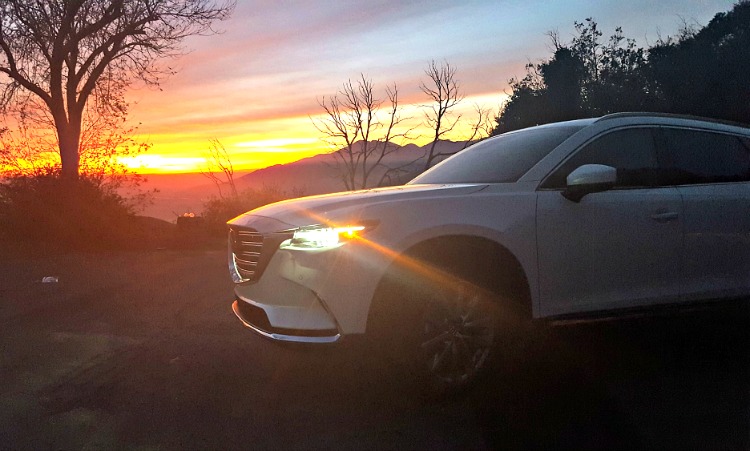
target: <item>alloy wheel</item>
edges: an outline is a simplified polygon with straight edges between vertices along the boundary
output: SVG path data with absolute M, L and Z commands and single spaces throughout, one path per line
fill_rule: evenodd
M 447 387 L 464 385 L 473 379 L 476 374 L 484 365 L 495 343 L 496 331 L 496 324 L 486 296 L 480 290 L 468 283 L 462 283 L 441 299 L 435 299 L 428 307 L 424 315 L 424 326 L 420 347 L 428 372 L 436 382 Z

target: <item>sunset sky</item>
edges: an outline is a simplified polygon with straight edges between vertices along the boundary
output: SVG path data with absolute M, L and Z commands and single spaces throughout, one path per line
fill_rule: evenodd
M 421 106 L 428 101 L 418 86 L 430 61 L 447 61 L 458 69 L 457 76 L 466 99 L 461 103 L 469 115 L 475 103 L 497 110 L 504 100 L 510 77 L 523 77 L 525 63 L 548 58 L 552 54 L 546 32 L 556 29 L 565 42 L 573 37 L 573 23 L 593 16 L 606 38 L 620 25 L 626 37 L 635 39 L 638 45 L 646 48 L 662 36 L 675 34 L 684 21 L 704 26 L 716 13 L 730 10 L 734 0 L 587 0 L 406 1 L 388 0 L 346 1 L 239 1 L 232 18 L 217 25 L 220 35 L 194 37 L 184 42 L 189 54 L 168 62 L 178 73 L 163 82 L 160 90 L 136 86 L 129 92 L 131 123 L 140 123 L 138 138 L 154 144 L 149 152 L 128 164 L 141 173 L 197 171 L 203 163 L 202 154 L 216 138 L 226 147 L 237 170 L 249 170 L 279 163 L 285 163 L 330 150 L 310 120 L 322 112 L 317 99 L 335 94 L 344 82 L 364 74 L 374 82 L 376 93 L 382 96 L 385 85 L 397 83 L 405 116 L 413 116 L 415 125 L 422 120 Z M 428 139 L 425 129 L 413 141 L 423 145 Z M 463 129 L 450 138 L 462 140 Z

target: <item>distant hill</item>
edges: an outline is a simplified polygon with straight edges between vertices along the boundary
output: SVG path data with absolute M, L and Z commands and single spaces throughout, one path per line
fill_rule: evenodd
M 266 186 L 273 186 L 288 191 L 294 190 L 301 191 L 306 195 L 322 194 L 346 190 L 341 178 L 340 172 L 333 154 L 321 154 L 288 164 L 276 165 L 261 169 L 235 179 L 236 185 L 239 190 L 250 188 L 257 189 Z M 403 171 L 398 178 L 385 181 L 384 185 L 391 185 L 404 183 L 410 180 L 422 171 L 428 146 L 418 146 L 414 144 L 408 144 L 399 148 L 385 157 L 383 161 L 384 167 L 374 170 L 368 181 L 368 186 L 377 186 L 387 167 L 394 168 L 401 167 Z M 437 153 L 454 153 L 460 150 L 465 146 L 465 142 L 439 141 L 437 149 Z
M 203 175 L 199 173 L 179 173 L 175 174 L 149 174 L 145 175 L 146 182 L 142 184 L 142 188 L 149 191 L 158 190 L 151 198 L 152 202 L 138 213 L 142 215 L 154 217 L 172 222 L 176 221 L 177 216 L 190 212 L 199 213 L 203 207 L 203 203 L 212 196 L 217 196 L 218 192 L 215 186 Z
M 239 191 L 247 189 L 262 189 L 266 187 L 274 187 L 291 194 L 313 195 L 336 192 L 345 190 L 333 154 L 321 154 L 291 163 L 271 166 L 248 173 L 235 173 L 235 185 Z M 202 174 L 191 173 L 189 174 L 162 174 L 145 176 L 148 180 L 142 187 L 148 190 L 157 189 L 158 193 L 153 196 L 153 202 L 145 208 L 140 214 L 174 222 L 179 215 L 192 212 L 198 214 L 202 211 L 204 202 L 219 195 L 217 187 Z M 384 159 L 384 164 L 390 167 L 403 167 L 406 171 L 401 174 L 399 179 L 389 181 L 389 185 L 405 183 L 420 173 L 423 169 L 427 147 L 410 144 L 400 147 Z M 459 151 L 465 146 L 465 142 L 440 141 L 437 149 L 437 153 L 451 153 Z M 377 186 L 385 170 L 379 167 L 371 176 L 369 186 Z

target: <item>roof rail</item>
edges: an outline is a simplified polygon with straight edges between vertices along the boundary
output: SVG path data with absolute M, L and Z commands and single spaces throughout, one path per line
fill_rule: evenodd
M 701 121 L 705 122 L 721 124 L 744 128 L 750 128 L 750 124 L 713 118 L 702 117 L 693 115 L 679 114 L 659 112 L 616 112 L 600 117 L 596 122 L 619 118 L 630 117 L 659 117 L 672 118 Z

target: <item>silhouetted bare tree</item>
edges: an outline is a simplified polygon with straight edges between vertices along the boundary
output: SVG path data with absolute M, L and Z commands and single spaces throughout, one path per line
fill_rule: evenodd
M 222 143 L 217 139 L 211 139 L 209 148 L 204 154 L 205 164 L 201 169 L 201 173 L 212 181 L 218 189 L 220 198 L 223 199 L 224 195 L 222 187 L 228 184 L 230 191 L 231 198 L 236 198 L 238 194 L 234 180 L 234 171 L 232 162 L 226 149 Z
M 439 65 L 432 60 L 425 72 L 429 80 L 420 83 L 420 90 L 427 95 L 432 102 L 426 106 L 424 125 L 433 133 L 432 140 L 428 145 L 424 159 L 423 170 L 429 169 L 439 159 L 452 155 L 474 143 L 490 135 L 493 127 L 494 118 L 492 109 L 478 104 L 474 104 L 475 119 L 469 124 L 469 135 L 461 138 L 465 144 L 458 150 L 440 151 L 438 147 L 439 143 L 462 123 L 462 114 L 455 114 L 454 110 L 465 97 L 460 89 L 460 85 L 456 77 L 457 70 L 446 61 Z
M 219 3 L 208 0 L 0 0 L 0 71 L 8 77 L 2 84 L 1 101 L 6 113 L 12 110 L 12 106 L 25 105 L 42 112 L 40 119 L 55 128 L 64 178 L 74 179 L 78 177 L 80 161 L 79 146 L 86 108 L 93 97 L 93 112 L 122 114 L 128 106 L 123 99 L 124 89 L 137 78 L 155 86 L 170 71 L 159 68 L 157 62 L 181 53 L 180 43 L 187 36 L 210 32 L 213 21 L 227 18 L 235 6 L 234 0 Z
M 452 153 L 442 153 L 437 151 L 437 144 L 443 137 L 454 129 L 461 119 L 461 115 L 451 116 L 452 111 L 463 98 L 456 76 L 456 68 L 445 61 L 439 65 L 433 60 L 425 71 L 428 79 L 420 84 L 420 89 L 429 97 L 432 102 L 425 113 L 425 126 L 434 132 L 433 139 L 428 148 L 424 168 L 425 170 L 431 167 L 436 158 L 447 156 Z
M 384 158 L 399 148 L 392 143 L 393 139 L 406 137 L 410 130 L 399 131 L 399 125 L 406 119 L 401 117 L 398 96 L 398 90 L 395 84 L 386 88 L 387 103 L 384 107 L 385 101 L 376 97 L 372 81 L 362 74 L 356 82 L 347 81 L 336 95 L 319 100 L 319 104 L 324 111 L 326 117 L 312 121 L 326 142 L 335 150 L 332 155 L 340 172 L 341 179 L 347 190 L 362 189 L 371 186 L 373 172 L 378 168 L 384 168 Z

